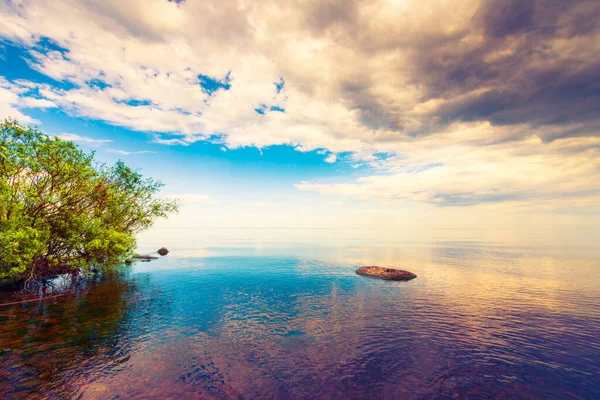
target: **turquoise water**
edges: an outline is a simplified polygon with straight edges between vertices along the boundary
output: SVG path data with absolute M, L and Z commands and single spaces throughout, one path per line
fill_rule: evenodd
M 550 398 L 600 398 L 600 249 L 593 231 L 521 232 L 449 231 L 400 232 L 324 230 L 197 230 L 154 231 L 140 237 L 140 248 L 151 251 L 165 244 L 172 252 L 166 257 L 147 263 L 138 263 L 117 274 L 100 277 L 63 296 L 37 302 L 0 307 L 0 397 L 159 398 Z M 415 272 L 419 277 L 409 282 L 390 282 L 358 276 L 353 270 L 364 264 L 394 266 Z M 0 304 L 12 300 L 11 293 L 0 294 Z M 62 294 L 60 286 L 53 294 Z

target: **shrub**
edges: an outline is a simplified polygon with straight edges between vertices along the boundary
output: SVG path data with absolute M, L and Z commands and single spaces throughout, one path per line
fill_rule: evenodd
M 34 127 L 23 127 L 14 120 L 5 120 L 0 126 L 0 278 L 27 279 L 39 279 L 59 273 L 90 268 L 110 268 L 131 256 L 136 245 L 135 233 L 150 227 L 156 219 L 177 211 L 178 206 L 175 201 L 155 198 L 163 183 L 146 178 L 120 161 L 111 167 L 94 163 L 94 153 L 86 154 L 70 141 L 48 137 Z

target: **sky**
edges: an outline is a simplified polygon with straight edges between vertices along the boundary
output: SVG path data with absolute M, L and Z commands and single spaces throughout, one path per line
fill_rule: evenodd
M 593 0 L 288 0 L 200 0 L 171 1 L 165 0 L 0 0 L 0 115 L 38 126 L 46 134 L 72 140 L 86 151 L 95 151 L 98 161 L 112 163 L 119 159 L 166 184 L 160 196 L 180 199 L 181 213 L 159 223 L 159 227 L 405 227 L 600 227 L 600 2 Z

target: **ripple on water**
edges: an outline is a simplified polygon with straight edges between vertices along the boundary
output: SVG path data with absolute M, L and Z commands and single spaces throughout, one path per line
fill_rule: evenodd
M 51 396 L 63 394 L 85 398 L 138 397 L 231 397 L 354 398 L 491 397 L 591 398 L 600 396 L 600 285 L 590 284 L 593 261 L 561 260 L 570 264 L 571 277 L 565 282 L 556 271 L 560 261 L 549 257 L 539 258 L 508 249 L 458 248 L 415 251 L 414 271 L 420 277 L 410 282 L 394 282 L 365 279 L 353 273 L 357 265 L 289 257 L 245 257 L 237 256 L 179 259 L 172 257 L 136 266 L 129 272 L 107 277 L 79 293 L 44 302 L 0 308 L 0 394 L 5 397 Z M 532 272 L 542 265 L 544 270 L 540 275 Z

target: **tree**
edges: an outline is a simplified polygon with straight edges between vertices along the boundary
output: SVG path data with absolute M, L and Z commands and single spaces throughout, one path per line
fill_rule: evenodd
M 94 266 L 98 268 L 110 268 L 131 256 L 136 244 L 134 234 L 150 227 L 156 219 L 177 211 L 179 205 L 174 201 L 155 197 L 164 184 L 144 177 L 120 161 L 111 167 L 94 164 L 94 153 L 86 154 L 71 142 L 46 136 L 36 128 L 20 126 L 16 120 L 5 120 L 0 126 L 0 278 L 27 279 L 38 279 L 70 271 L 84 270 Z

